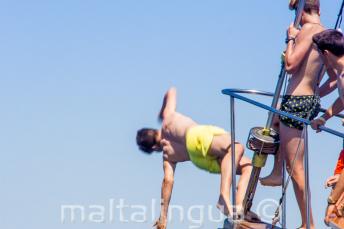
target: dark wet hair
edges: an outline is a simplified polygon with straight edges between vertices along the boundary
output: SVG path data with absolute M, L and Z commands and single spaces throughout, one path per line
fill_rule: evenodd
M 157 131 L 156 129 L 146 128 L 142 128 L 144 129 L 140 129 L 137 133 L 136 140 L 137 144 L 139 147 L 139 149 L 146 153 L 150 154 L 154 151 L 153 147 L 156 145 L 157 145 L 156 137 Z
M 340 57 L 344 55 L 344 39 L 343 35 L 340 31 L 332 29 L 328 29 L 313 36 L 313 41 L 317 46 L 320 51 L 323 52 L 327 50 L 337 57 Z
M 320 0 L 306 0 L 305 2 L 304 11 L 307 13 L 311 14 L 313 12 L 320 13 Z M 289 7 L 292 10 L 297 10 L 298 4 L 299 4 L 299 0 L 290 0 Z

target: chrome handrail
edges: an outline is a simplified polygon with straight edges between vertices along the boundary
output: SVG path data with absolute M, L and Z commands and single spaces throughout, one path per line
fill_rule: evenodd
M 232 88 L 230 89 L 225 89 L 221 92 L 224 94 L 227 94 L 223 91 L 230 92 L 244 94 L 262 95 L 265 96 L 269 97 L 273 97 L 274 95 L 273 93 L 260 90 L 250 89 L 242 89 Z M 344 114 L 338 114 L 334 116 L 342 119 L 344 118 Z M 320 112 L 325 113 L 326 111 L 326 109 L 322 108 L 320 108 Z M 280 96 L 281 99 L 284 96 Z
M 311 123 L 309 120 L 305 119 L 292 115 L 289 113 L 275 109 L 266 105 L 247 98 L 243 96 L 237 94 L 239 89 L 235 89 L 237 92 L 234 92 L 230 89 L 225 89 L 221 91 L 223 94 L 228 95 L 246 102 L 259 107 L 263 109 L 267 110 L 276 114 L 278 114 L 294 120 L 298 121 L 307 125 L 310 125 Z M 339 137 L 344 138 L 344 133 L 341 133 L 335 130 L 328 128 L 324 126 L 319 126 L 319 129 L 325 132 L 330 133 Z
M 225 89 L 221 91 L 224 94 L 230 96 L 231 102 L 231 139 L 233 143 L 235 140 L 235 112 L 234 103 L 235 99 L 238 99 L 256 106 L 269 111 L 272 113 L 287 117 L 305 124 L 306 126 L 305 146 L 304 157 L 305 175 L 306 199 L 307 221 L 307 228 L 310 228 L 310 198 L 309 175 L 309 171 L 308 140 L 307 128 L 312 123 L 309 120 L 298 117 L 286 112 L 278 110 L 274 108 L 245 97 L 238 93 L 248 94 L 252 94 L 268 96 L 274 96 L 273 93 L 263 91 L 247 89 Z M 344 133 L 328 128 L 324 126 L 320 126 L 319 129 L 323 131 L 344 139 Z M 236 187 L 235 170 L 236 172 L 235 164 L 232 163 L 232 187 Z M 286 218 L 285 212 L 283 212 L 283 228 L 285 228 L 286 224 L 285 220 Z M 232 157 L 235 157 L 235 144 L 233 144 L 232 151 Z M 286 209 L 285 202 L 283 202 L 283 207 L 284 211 Z M 340 113 L 337 117 L 343 118 L 344 116 Z M 233 201 L 233 206 L 235 206 L 235 200 L 231 200 Z M 234 220 L 236 217 L 234 214 Z M 234 196 L 233 194 L 233 199 L 235 199 Z M 235 191 L 232 192 L 235 193 Z

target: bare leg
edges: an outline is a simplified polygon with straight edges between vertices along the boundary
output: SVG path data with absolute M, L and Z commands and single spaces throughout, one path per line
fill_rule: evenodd
M 224 215 L 228 216 L 232 216 L 232 210 L 230 207 L 231 205 L 230 200 L 230 196 L 231 176 L 231 162 L 232 164 L 231 155 L 228 153 L 222 158 L 221 163 L 221 183 L 219 201 L 218 199 L 217 207 Z
M 282 124 L 281 124 L 280 128 L 281 138 L 281 149 L 286 160 L 288 173 L 292 173 L 292 179 L 294 190 L 299 207 L 302 219 L 302 224 L 301 228 L 306 228 L 306 207 L 305 209 L 306 201 L 305 183 L 304 170 L 304 166 L 303 162 L 304 158 L 304 142 L 302 138 L 300 141 L 302 131 L 292 128 L 290 128 Z M 296 155 L 297 149 L 301 140 L 298 156 L 295 161 L 294 167 L 292 172 L 293 161 Z M 311 228 L 314 228 L 314 224 L 312 214 L 311 212 Z
M 239 162 L 239 165 L 237 171 L 237 175 L 241 175 L 238 183 L 237 190 L 236 199 L 237 207 L 237 211 L 240 216 L 248 220 L 251 222 L 260 222 L 260 220 L 259 216 L 252 212 L 248 212 L 246 213 L 248 214 L 243 217 L 243 212 L 244 208 L 243 204 L 246 192 L 250 178 L 252 170 L 252 165 L 251 160 L 247 157 L 243 156 Z
M 264 186 L 281 186 L 282 184 L 282 177 L 283 161 L 283 157 L 280 151 L 279 149 L 275 157 L 273 169 L 270 175 L 266 177 L 260 179 L 260 183 Z M 279 121 L 278 116 L 274 116 L 273 123 L 273 129 L 278 131 L 279 133 Z
M 244 156 L 243 156 L 239 162 L 238 173 L 239 174 L 241 175 L 238 184 L 237 188 L 236 203 L 241 207 L 237 207 L 240 209 L 238 210 L 241 210 L 245 196 L 250 177 L 252 170 L 252 164 L 250 159 Z
M 271 174 L 263 178 L 261 178 L 259 179 L 261 184 L 264 186 L 273 186 L 271 187 L 281 186 L 282 184 L 282 177 L 283 159 L 280 151 L 279 149 L 277 153 L 275 156 L 274 162 L 274 166 L 272 171 Z
M 217 206 L 221 212 L 227 216 L 231 216 L 232 212 L 230 200 L 230 191 L 232 175 L 232 170 L 231 166 L 232 162 L 231 153 L 231 146 L 230 137 L 227 135 L 222 135 L 220 136 L 215 136 L 212 143 L 209 154 L 218 158 L 220 162 L 221 166 L 221 176 L 220 195 L 219 200 Z M 241 159 L 244 151 L 244 147 L 240 144 L 235 144 L 236 167 Z

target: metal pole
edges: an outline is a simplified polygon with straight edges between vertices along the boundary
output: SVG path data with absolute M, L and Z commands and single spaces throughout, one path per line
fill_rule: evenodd
M 283 198 L 282 207 L 282 228 L 284 229 L 288 228 L 286 227 L 287 217 L 287 212 L 286 197 L 286 193 L 285 193 Z M 285 184 L 287 175 L 286 172 L 286 163 L 284 159 L 282 157 L 283 163 L 282 169 L 283 177 L 282 183 L 283 181 L 282 188 L 282 193 L 283 195 L 283 190 L 285 190 L 286 182 Z
M 284 81 L 287 75 L 286 68 L 285 70 L 285 65 L 282 61 L 281 69 L 277 85 L 276 84 L 275 94 L 272 103 L 271 107 L 275 108 L 277 107 L 278 101 L 280 96 Z M 303 10 L 305 5 L 305 0 L 300 0 L 298 4 L 296 16 L 294 22 L 294 27 L 297 28 L 299 27 L 301 21 L 302 15 Z M 273 117 L 274 115 L 271 111 L 269 114 L 268 120 L 265 128 L 269 130 L 271 128 L 273 121 Z
M 307 0 L 300 0 L 298 4 L 297 9 L 296 17 L 294 21 L 294 26 L 295 28 L 299 27 L 299 26 L 301 22 L 302 17 L 302 13 L 304 9 L 306 1 Z
M 309 159 L 308 140 L 308 125 L 304 125 L 305 130 L 304 149 L 304 156 L 305 182 L 305 186 L 306 204 L 306 217 L 307 219 L 306 224 L 306 228 L 309 229 L 310 229 L 311 219 L 311 202 L 309 182 Z
M 281 65 L 281 69 L 278 80 L 275 90 L 275 92 L 272 103 L 271 107 L 275 108 L 277 107 L 283 85 L 284 82 L 287 75 L 284 62 L 282 62 Z M 267 121 L 266 125 L 265 125 L 267 130 L 271 130 L 270 129 L 272 126 L 274 113 L 273 112 L 269 112 L 268 120 Z
M 233 220 L 235 220 L 237 219 L 236 198 L 236 166 L 235 159 L 236 161 L 235 154 L 235 106 L 234 101 L 235 103 L 234 97 L 231 96 L 230 98 L 230 102 L 231 122 L 231 148 L 232 174 L 232 194 L 233 214 Z M 234 227 L 235 229 L 235 225 L 234 223 Z
M 335 29 L 338 29 L 339 27 L 342 16 L 344 5 L 344 0 L 342 2 L 342 4 L 339 12 L 335 26 Z

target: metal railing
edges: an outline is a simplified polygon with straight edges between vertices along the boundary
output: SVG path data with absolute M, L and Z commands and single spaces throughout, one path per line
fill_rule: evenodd
M 276 114 L 287 117 L 305 124 L 306 125 L 305 129 L 306 133 L 304 141 L 304 155 L 305 177 L 306 200 L 307 222 L 307 228 L 311 227 L 310 226 L 310 199 L 309 176 L 309 166 L 308 143 L 308 131 L 307 133 L 308 126 L 312 123 L 308 120 L 295 116 L 283 111 L 278 110 L 274 108 L 245 97 L 238 94 L 250 94 L 268 96 L 273 97 L 274 93 L 267 92 L 263 91 L 246 89 L 225 89 L 221 91 L 224 94 L 230 96 L 231 137 L 231 142 L 235 142 L 235 99 L 237 99 L 245 102 L 268 111 L 271 113 Z M 236 206 L 236 202 L 235 198 L 236 194 L 236 176 L 235 153 L 235 145 L 234 143 L 232 148 L 231 146 L 232 166 L 232 202 L 233 206 Z M 320 126 L 319 129 L 323 131 L 341 138 L 342 138 L 344 142 L 344 133 L 328 128 L 324 126 Z M 285 201 L 283 201 L 282 212 L 282 227 L 286 229 L 286 208 Z M 335 115 L 340 118 L 344 118 L 343 114 Z M 234 214 L 233 219 L 235 222 L 236 218 L 235 211 L 234 209 L 233 214 Z M 325 112 L 325 109 L 321 109 L 321 112 Z

